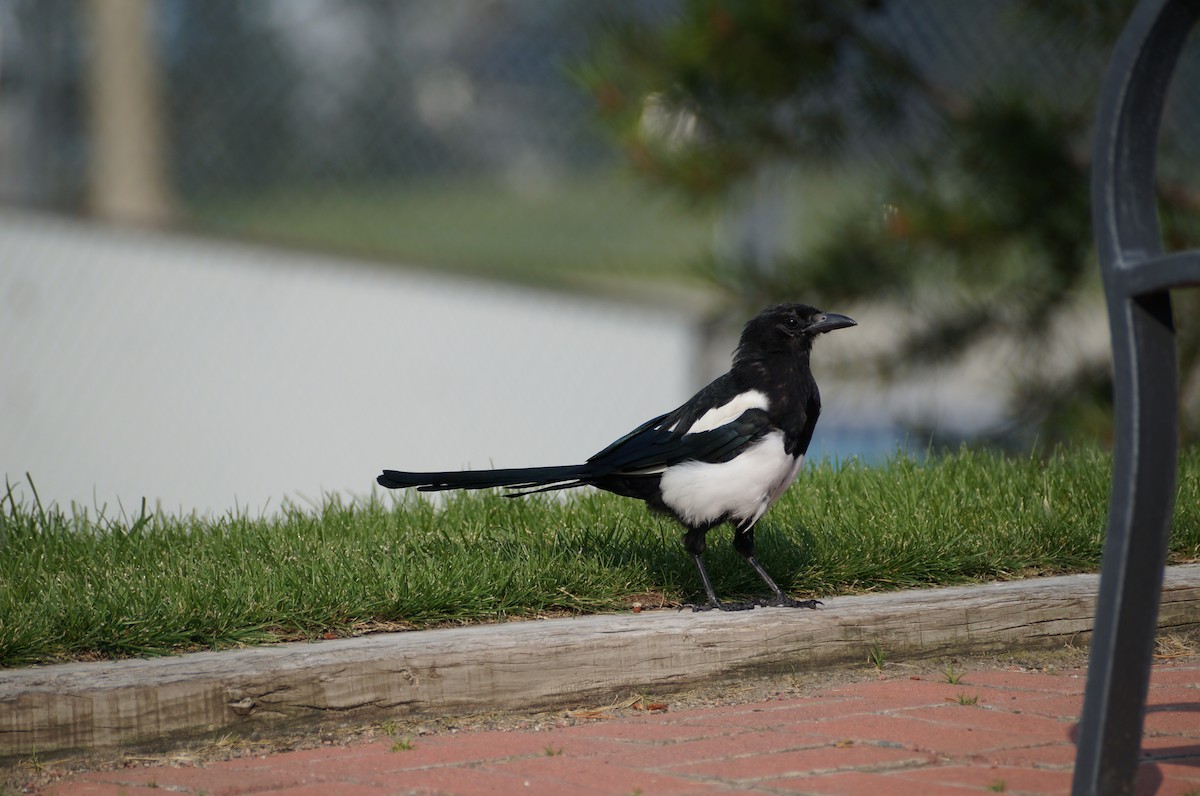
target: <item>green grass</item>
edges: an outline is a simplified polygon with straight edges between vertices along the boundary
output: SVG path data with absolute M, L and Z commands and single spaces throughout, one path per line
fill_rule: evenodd
M 657 196 L 617 172 L 591 175 L 573 174 L 534 192 L 514 192 L 498 180 L 476 179 L 340 186 L 334 188 L 302 187 L 202 199 L 190 204 L 193 225 L 202 230 L 386 259 L 464 273 L 494 276 L 520 282 L 587 288 L 626 278 L 699 281 L 693 264 L 706 254 L 712 236 L 710 215 L 693 211 L 664 196 Z
M 271 190 L 195 198 L 189 202 L 190 224 L 200 231 L 372 257 L 447 271 L 568 289 L 627 291 L 635 284 L 640 295 L 656 285 L 668 289 L 681 284 L 711 289 L 713 284 L 701 265 L 709 261 L 719 220 L 715 208 L 689 205 L 676 197 L 649 189 L 632 175 L 612 168 L 591 173 L 576 172 L 561 175 L 535 191 L 517 191 L 500 179 L 487 177 L 283 187 Z M 788 209 L 794 245 L 811 245 L 836 225 L 843 209 L 863 202 L 874 176 L 849 170 L 809 169 L 796 182 Z
M 276 518 L 175 516 L 159 513 L 117 518 L 41 505 L 27 484 L 0 495 L 0 665 L 9 666 L 72 658 L 163 654 L 184 650 L 358 633 L 383 627 L 421 627 L 563 613 L 612 611 L 659 594 L 669 602 L 699 598 L 699 585 L 673 523 L 650 515 L 640 503 L 604 494 L 582 494 L 570 499 L 507 499 L 492 493 L 451 495 L 441 507 L 411 495 L 394 501 L 391 495 L 351 504 L 333 500 L 318 509 L 289 508 Z M 784 588 L 798 595 L 820 596 L 1090 570 L 1098 567 L 1109 484 L 1110 459 L 1097 451 L 1060 453 L 1047 460 L 966 451 L 920 462 L 900 457 L 881 467 L 827 463 L 808 469 L 758 527 L 759 557 Z M 1175 560 L 1200 558 L 1200 450 L 1184 453 L 1171 550 Z M 721 595 L 733 598 L 762 593 L 761 584 L 731 548 L 727 529 L 711 532 L 708 564 Z
M 878 642 L 873 642 L 867 653 L 867 661 L 878 670 L 882 671 L 886 663 L 887 657 L 882 645 Z

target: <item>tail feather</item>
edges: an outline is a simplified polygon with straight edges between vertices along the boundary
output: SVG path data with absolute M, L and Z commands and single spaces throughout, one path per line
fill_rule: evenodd
M 472 471 L 416 472 L 385 470 L 376 479 L 380 485 L 389 489 L 406 488 L 415 488 L 419 491 L 438 491 L 458 489 L 485 489 L 501 487 L 523 490 L 522 494 L 581 486 L 587 483 L 588 465 L 565 466 L 503 469 Z

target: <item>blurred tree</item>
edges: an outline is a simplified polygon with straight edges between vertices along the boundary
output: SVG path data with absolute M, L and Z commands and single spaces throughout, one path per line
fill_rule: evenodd
M 980 3 L 807 0 L 686 0 L 673 20 L 660 27 L 613 22 L 597 40 L 575 74 L 593 97 L 599 114 L 640 176 L 695 203 L 714 203 L 732 213 L 761 212 L 762 205 L 785 200 L 781 185 L 832 169 L 834 179 L 857 185 L 856 201 L 838 201 L 823 227 L 792 246 L 738 245 L 715 256 L 707 270 L 733 301 L 753 304 L 797 295 L 831 307 L 858 301 L 883 301 L 901 307 L 913 321 L 897 331 L 896 350 L 877 362 L 884 373 L 957 361 L 1001 340 L 1014 354 L 1009 421 L 993 432 L 999 441 L 1023 444 L 1108 436 L 1111 428 L 1111 375 L 1108 361 L 1052 354 L 1081 313 L 1100 311 L 1098 270 L 1094 262 L 1088 185 L 1090 125 L 1104 65 L 1134 0 Z M 1168 122 L 1160 154 L 1162 218 L 1169 249 L 1200 243 L 1200 204 L 1193 151 L 1200 136 L 1175 134 Z M 1194 292 L 1177 293 L 1186 439 L 1200 437 L 1200 329 Z M 929 42 L 937 18 L 945 46 Z M 962 27 L 943 23 L 957 14 Z
M 271 22 L 271 4 L 244 3 L 233 0 L 175 0 L 161 4 L 160 39 L 164 57 L 172 164 L 179 192 L 188 200 L 210 192 L 267 188 L 280 181 L 297 178 L 296 171 L 306 169 L 309 160 L 299 155 L 296 139 L 299 134 L 289 114 L 293 93 L 298 90 L 298 69 Z

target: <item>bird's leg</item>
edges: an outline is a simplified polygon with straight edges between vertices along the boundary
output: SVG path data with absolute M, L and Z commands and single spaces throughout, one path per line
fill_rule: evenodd
M 720 603 L 716 596 L 709 577 L 703 564 L 700 554 L 693 554 L 692 557 L 700 577 L 708 598 L 708 606 L 692 606 L 694 611 L 706 610 L 719 607 Z
M 801 607 L 814 609 L 823 604 L 817 600 L 797 600 L 786 595 L 782 591 L 752 554 L 744 557 L 775 595 L 761 604 L 768 606 L 787 607 Z
M 733 603 L 723 602 L 717 599 L 710 579 L 702 562 L 700 554 L 693 554 L 692 557 L 705 589 L 708 599 L 708 605 L 690 605 L 694 612 L 716 609 L 724 611 L 731 611 L 750 610 L 756 606 L 752 603 Z
M 767 600 L 760 601 L 764 606 L 781 607 L 801 607 L 814 609 L 823 604 L 817 600 L 797 600 L 784 594 L 780 588 L 753 555 L 754 549 L 754 542 L 753 525 L 744 530 L 739 527 L 735 530 L 734 547 L 748 562 L 773 593 L 773 597 Z
M 748 610 L 756 607 L 751 603 L 724 603 L 717 598 L 709 576 L 702 562 L 702 554 L 706 547 L 704 535 L 706 530 L 691 529 L 684 537 L 684 544 L 691 555 L 705 590 L 708 600 L 707 605 L 690 605 L 694 612 L 716 609 L 726 611 Z

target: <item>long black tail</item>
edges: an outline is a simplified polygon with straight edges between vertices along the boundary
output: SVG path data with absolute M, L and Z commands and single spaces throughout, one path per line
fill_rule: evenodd
M 438 491 L 458 489 L 484 489 L 502 487 L 521 491 L 515 494 L 523 494 L 582 486 L 588 483 L 590 471 L 588 465 L 562 466 L 487 470 L 476 471 L 412 472 L 385 470 L 376 480 L 381 486 L 391 489 L 415 487 L 419 491 Z

